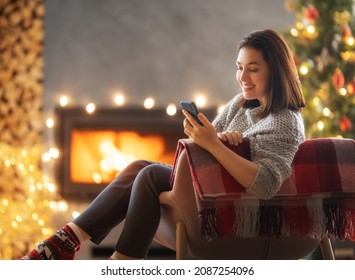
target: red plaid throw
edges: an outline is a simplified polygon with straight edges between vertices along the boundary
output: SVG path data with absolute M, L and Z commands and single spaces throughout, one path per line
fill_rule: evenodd
M 258 199 L 246 193 L 244 188 L 207 152 L 189 140 L 181 139 L 178 144 L 175 161 L 176 162 L 182 150 L 186 151 L 195 190 L 201 225 L 201 232 L 203 239 L 208 240 L 225 236 L 235 235 L 241 237 L 272 236 L 290 236 L 299 235 L 319 238 L 327 234 L 331 237 L 335 238 L 355 240 L 355 173 L 355 141 L 350 139 L 325 138 L 307 140 L 302 143 L 292 165 L 293 171 L 291 175 L 282 185 L 278 193 L 270 200 Z M 241 145 L 237 146 L 226 145 L 235 152 L 246 158 L 250 159 L 249 142 L 246 138 Z M 175 169 L 173 169 L 171 180 L 173 184 Z

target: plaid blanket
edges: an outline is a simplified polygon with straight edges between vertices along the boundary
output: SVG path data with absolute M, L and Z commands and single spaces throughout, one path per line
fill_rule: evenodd
M 217 162 L 213 156 L 187 139 L 181 139 L 178 144 L 175 160 L 176 163 L 181 152 L 186 151 L 194 186 L 199 214 L 202 239 L 207 241 L 226 236 L 232 235 L 244 238 L 262 236 L 306 236 L 316 238 L 320 238 L 325 235 L 334 238 L 355 240 L 355 141 L 350 139 L 328 138 L 319 138 L 304 141 L 300 146 L 293 163 L 291 176 L 285 180 L 279 191 L 272 199 L 266 200 L 259 199 L 246 193 L 244 188 Z M 250 151 L 249 142 L 247 138 L 240 146 L 225 145 L 243 157 L 250 159 Z M 175 173 L 175 167 L 170 180 L 173 184 Z

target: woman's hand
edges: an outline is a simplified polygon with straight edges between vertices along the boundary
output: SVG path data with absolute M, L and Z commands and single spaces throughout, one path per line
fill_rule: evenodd
M 217 145 L 220 145 L 221 143 L 214 127 L 205 116 L 201 113 L 197 114 L 199 119 L 203 125 L 200 125 L 193 117 L 189 112 L 183 110 L 183 113 L 186 118 L 183 123 L 184 129 L 184 133 L 198 145 L 202 148 L 208 151 L 212 151 L 210 150 Z
M 204 126 L 198 124 L 198 122 L 187 112 L 183 110 L 183 114 L 187 117 L 184 121 L 184 131 L 187 136 L 199 146 L 212 154 L 215 158 L 240 184 L 246 188 L 250 188 L 255 180 L 256 175 L 259 169 L 259 165 L 256 163 L 244 158 L 227 147 L 221 141 L 227 141 L 232 145 L 237 145 L 241 143 L 243 139 L 242 133 L 236 131 L 230 132 L 217 133 L 214 127 L 202 113 L 198 113 L 198 117 Z
M 227 131 L 225 132 L 221 132 L 217 133 L 218 137 L 223 141 L 229 141 L 227 142 L 231 145 L 237 146 L 242 143 L 243 139 L 243 134 L 237 131 Z

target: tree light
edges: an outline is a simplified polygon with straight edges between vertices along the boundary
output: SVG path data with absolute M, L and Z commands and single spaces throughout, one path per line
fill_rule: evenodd
M 317 124 L 318 130 L 321 131 L 324 129 L 324 123 L 321 121 L 320 120 Z
M 302 65 L 301 66 L 299 70 L 301 75 L 307 75 L 309 70 L 308 71 L 308 67 L 304 64 Z
M 347 94 L 347 90 L 344 88 L 340 88 L 338 91 L 339 94 L 343 96 L 346 96 Z
M 297 29 L 296 28 L 292 28 L 290 31 L 291 35 L 294 37 L 298 37 L 299 33 Z
M 355 40 L 354 37 L 350 36 L 352 37 L 348 37 L 346 41 L 346 42 L 349 46 L 353 46 L 355 44 Z
M 323 115 L 329 117 L 331 114 L 331 112 L 329 108 L 324 108 L 323 111 Z

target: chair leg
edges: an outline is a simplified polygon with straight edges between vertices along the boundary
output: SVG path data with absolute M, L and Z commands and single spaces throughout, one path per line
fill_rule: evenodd
M 179 221 L 176 225 L 176 259 L 178 260 L 182 260 L 187 259 L 187 239 L 186 228 L 183 222 L 181 221 Z
M 326 235 L 325 237 L 323 237 L 320 243 L 320 247 L 322 254 L 324 260 L 335 260 L 335 259 L 332 247 L 330 240 Z

